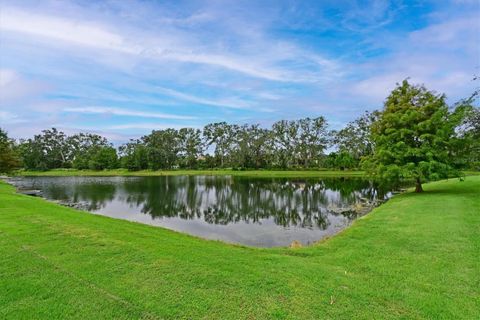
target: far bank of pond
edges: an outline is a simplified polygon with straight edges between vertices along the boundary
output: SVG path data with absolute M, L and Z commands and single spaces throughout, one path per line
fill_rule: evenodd
M 102 171 L 92 170 L 58 169 L 43 171 L 31 171 L 21 170 L 15 173 L 19 176 L 165 176 L 188 175 L 227 175 L 234 176 L 257 177 L 266 177 L 268 178 L 275 177 L 281 178 L 294 177 L 362 177 L 366 174 L 362 171 L 353 171 L 315 170 L 234 170 L 230 169 L 198 170 L 151 170 L 131 171 L 124 169 L 100 170 Z

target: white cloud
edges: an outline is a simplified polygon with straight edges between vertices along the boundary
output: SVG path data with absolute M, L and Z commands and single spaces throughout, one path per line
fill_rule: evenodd
M 129 123 L 131 124 L 126 124 L 107 126 L 106 129 L 115 130 L 139 129 L 156 130 L 158 130 L 170 128 L 177 129 L 177 130 L 183 128 L 201 128 L 201 126 L 195 125 L 185 125 L 173 124 L 169 124 L 161 123 L 163 124 L 155 123 Z
M 170 52 L 159 55 L 161 56 L 183 62 L 198 63 L 216 66 L 240 72 L 254 77 L 263 78 L 268 80 L 281 81 L 294 81 L 295 79 L 288 78 L 288 77 L 277 70 L 273 69 L 266 69 L 265 67 L 252 65 L 251 63 L 244 60 L 238 60 L 234 58 L 215 54 L 192 54 L 177 52 Z
M 435 75 L 435 72 L 416 73 L 415 67 L 411 67 L 402 72 L 388 72 L 359 81 L 353 84 L 351 88 L 351 92 L 359 97 L 366 97 L 372 102 L 378 104 L 383 101 L 396 86 L 396 84 L 408 78 L 408 81 L 413 84 L 424 84 L 429 90 L 433 90 L 439 93 L 446 93 L 448 97 L 452 98 L 457 101 L 462 96 L 452 96 L 454 93 L 468 95 L 468 91 L 474 85 L 471 82 L 473 75 L 467 72 L 454 72 L 442 75 Z
M 355 32 L 362 33 L 369 32 L 373 30 L 389 24 L 393 21 L 393 17 L 397 11 L 402 7 L 400 6 L 393 5 L 387 0 L 374 0 L 367 3 L 354 2 L 350 4 L 350 9 L 341 21 L 341 25 L 348 30 Z
M 459 47 L 465 47 L 467 48 L 473 45 L 478 51 L 478 40 L 480 40 L 480 20 L 478 14 L 467 15 L 457 19 L 453 19 L 434 24 L 427 27 L 411 33 L 408 40 L 421 47 L 435 44 L 446 50 L 452 49 L 457 51 Z M 473 44 L 467 40 L 474 40 Z
M 378 103 L 384 100 L 397 83 L 409 77 L 411 83 L 420 84 L 425 84 L 428 89 L 447 94 L 452 102 L 470 94 L 474 86 L 471 80 L 479 66 L 480 49 L 478 42 L 480 35 L 480 21 L 472 16 L 463 17 L 442 21 L 411 33 L 404 39 L 396 39 L 396 43 L 388 43 L 396 50 L 389 56 L 367 64 L 358 66 L 360 73 L 370 73 L 370 76 L 351 84 L 351 92 L 360 97 L 366 97 L 372 102 Z
M 250 104 L 242 100 L 234 99 L 220 99 L 216 100 L 204 98 L 199 97 L 188 94 L 183 93 L 169 88 L 155 87 L 156 91 L 169 96 L 177 98 L 182 100 L 200 104 L 221 107 L 225 107 L 229 108 L 238 109 L 249 108 Z
M 110 51 L 133 56 L 137 59 L 152 59 L 161 61 L 168 60 L 180 63 L 189 63 L 210 66 L 237 72 L 247 76 L 268 80 L 282 82 L 313 82 L 335 75 L 331 69 L 335 62 L 308 51 L 303 50 L 290 43 L 286 44 L 275 42 L 267 38 L 253 39 L 255 43 L 249 43 L 252 39 L 242 39 L 246 44 L 246 50 L 238 50 L 234 53 L 224 47 L 206 46 L 196 39 L 202 35 L 187 34 L 175 29 L 161 29 L 154 33 L 121 25 L 122 31 L 117 27 L 105 24 L 87 22 L 80 18 L 62 17 L 25 11 L 10 7 L 5 7 L 1 9 L 0 30 L 4 32 L 22 33 L 37 38 L 50 40 L 46 42 L 51 46 L 69 47 L 64 44 L 70 44 L 100 51 Z M 281 66 L 282 62 L 293 57 L 310 62 L 314 62 L 319 70 L 311 70 L 298 72 L 290 68 Z M 71 50 L 75 54 L 82 54 L 77 50 Z M 257 47 L 257 51 L 251 51 L 252 46 Z M 91 57 L 97 59 L 101 57 Z
M 11 83 L 17 79 L 18 79 L 18 75 L 13 70 L 5 69 L 0 69 L 0 88 L 6 86 Z
M 119 51 L 127 53 L 138 53 L 138 49 L 127 45 L 123 37 L 115 33 L 108 31 L 102 26 L 92 24 L 88 24 L 79 20 L 72 20 L 45 15 L 31 13 L 10 8 L 2 8 L 1 12 L 0 27 L 1 31 L 10 31 L 29 34 L 36 36 L 52 38 L 54 40 L 70 42 L 79 45 L 102 49 L 107 49 Z
M 360 96 L 367 97 L 375 101 L 379 102 L 386 98 L 386 97 L 391 90 L 395 88 L 395 84 L 401 81 L 407 77 L 405 74 L 397 73 L 390 73 L 372 77 L 367 79 L 359 81 L 353 84 L 352 89 L 352 93 Z
M 7 111 L 0 111 L 0 122 L 3 123 L 18 123 L 20 120 L 17 115 Z
M 28 99 L 36 98 L 40 93 L 44 91 L 49 87 L 47 84 L 32 80 L 28 80 L 23 77 L 17 72 L 13 70 L 9 69 L 0 69 L 0 107 L 5 108 L 9 107 L 10 104 Z
M 192 116 L 187 116 L 171 114 L 152 112 L 136 111 L 124 109 L 108 107 L 96 106 L 88 106 L 86 107 L 72 107 L 64 108 L 63 111 L 72 113 L 95 114 L 101 114 L 121 116 L 143 117 L 148 118 L 172 119 L 179 120 L 190 120 L 196 118 Z

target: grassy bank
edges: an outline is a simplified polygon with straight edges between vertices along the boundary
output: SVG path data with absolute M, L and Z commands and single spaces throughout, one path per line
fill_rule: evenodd
M 125 169 L 99 170 L 54 169 L 46 171 L 35 171 L 21 170 L 14 173 L 14 175 L 21 176 L 164 176 L 187 175 L 220 175 L 243 176 L 247 177 L 284 178 L 333 177 L 365 177 L 365 171 L 345 170 L 347 171 L 333 170 L 248 170 L 242 171 L 227 169 L 201 170 L 157 170 L 159 171 L 150 170 L 130 171 Z M 479 171 L 464 171 L 463 174 L 467 176 L 480 175 Z
M 100 171 L 90 170 L 60 169 L 54 169 L 56 170 L 42 171 L 18 171 L 15 175 L 26 176 L 160 176 L 183 175 L 228 175 L 237 176 L 260 177 L 319 177 L 342 176 L 357 176 L 359 177 L 364 175 L 364 171 L 344 171 L 310 170 L 300 170 L 296 171 L 292 170 L 287 171 L 277 170 L 247 170 L 243 171 L 233 170 L 179 170 L 154 171 L 152 170 L 130 171 L 124 169 L 104 170 Z
M 391 318 L 426 319 L 478 319 L 480 307 L 480 177 L 469 177 L 463 183 L 457 180 L 443 181 L 425 185 L 425 194 L 407 193 L 394 198 L 371 213 L 337 236 L 311 247 L 298 249 L 256 249 L 203 240 L 163 229 L 94 215 L 59 206 L 41 199 L 15 194 L 11 186 L 0 182 L 0 318 L 80 318 L 223 319 L 387 319 Z

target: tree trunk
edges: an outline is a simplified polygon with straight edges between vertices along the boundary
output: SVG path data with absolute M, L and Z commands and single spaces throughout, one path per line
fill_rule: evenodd
M 415 192 L 418 193 L 423 192 L 422 184 L 420 178 L 417 178 L 416 181 L 416 185 Z

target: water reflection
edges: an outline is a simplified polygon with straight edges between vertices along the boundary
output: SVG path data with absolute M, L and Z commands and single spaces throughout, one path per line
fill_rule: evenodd
M 86 210 L 110 216 L 162 226 L 204 237 L 260 246 L 288 245 L 293 239 L 306 243 L 314 241 L 340 230 L 356 217 L 355 212 L 349 211 L 342 214 L 336 213 L 331 209 L 346 207 L 367 200 L 383 199 L 388 195 L 371 182 L 360 179 L 335 178 L 321 179 L 267 179 L 221 176 L 173 176 L 169 177 L 46 177 L 24 178 L 16 183 L 22 187 L 41 189 L 46 198 L 81 204 Z

